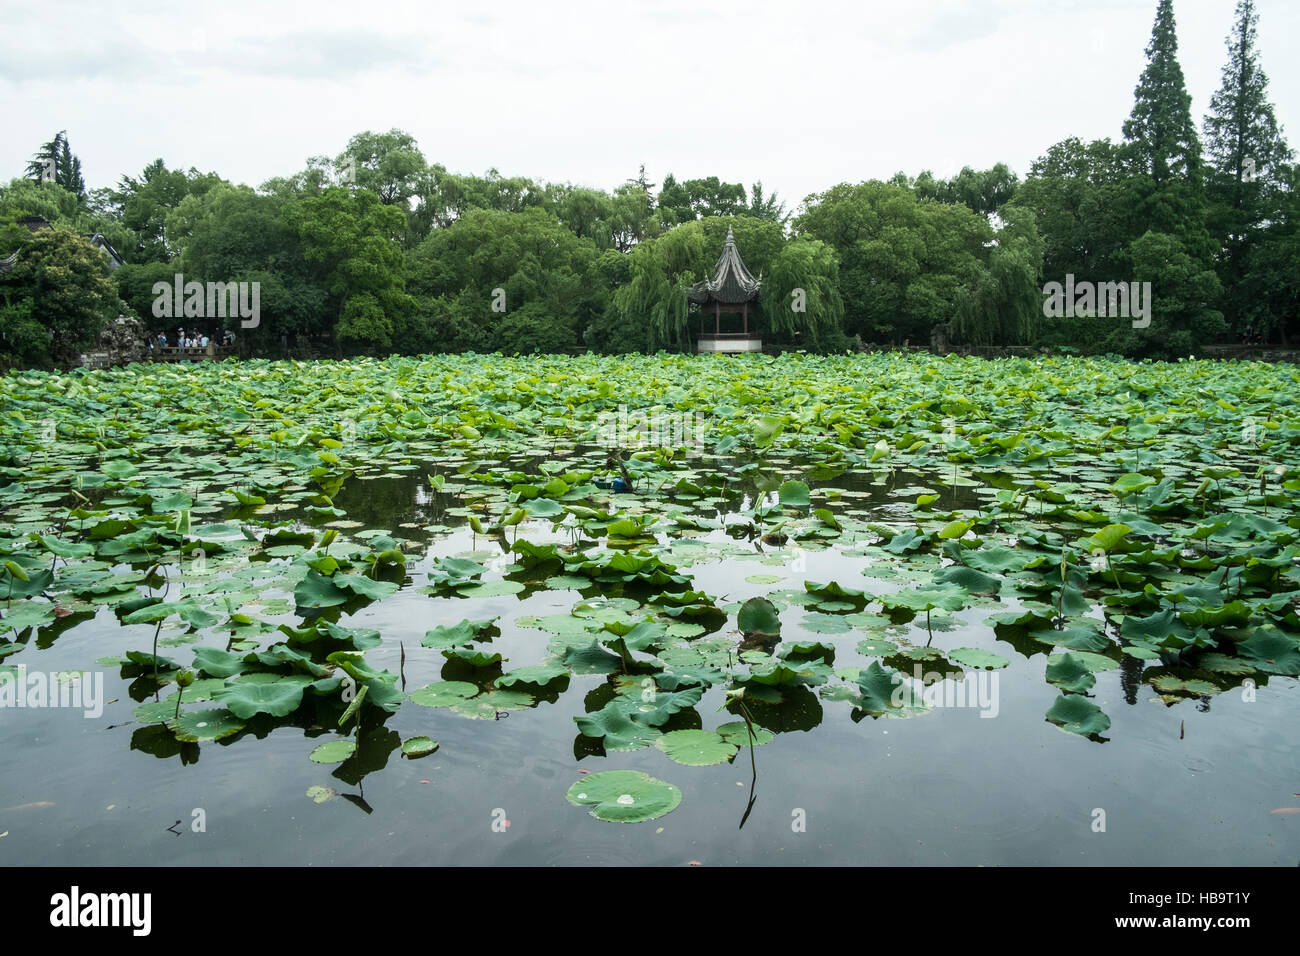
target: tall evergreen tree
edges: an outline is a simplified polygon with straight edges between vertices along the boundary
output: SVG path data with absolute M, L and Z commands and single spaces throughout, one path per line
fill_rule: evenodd
M 1253 0 L 1238 0 L 1234 25 L 1226 41 L 1230 57 L 1222 72 L 1222 85 L 1212 98 L 1204 123 L 1208 159 L 1207 186 L 1210 231 L 1223 246 L 1218 270 L 1225 289 L 1224 311 L 1234 327 L 1264 332 L 1276 324 L 1256 287 L 1272 284 L 1260 276 L 1250 276 L 1264 233 L 1283 218 L 1280 213 L 1286 199 L 1287 166 L 1293 159 L 1267 97 L 1267 77 L 1259 66 L 1256 33 L 1258 17 Z
M 1191 101 L 1177 57 L 1177 40 L 1172 0 L 1160 0 L 1150 42 L 1146 49 L 1148 61 L 1135 90 L 1135 103 L 1130 116 L 1123 126 L 1125 158 L 1139 180 L 1137 192 L 1140 219 L 1149 230 L 1177 235 L 1193 255 L 1208 259 L 1211 251 L 1204 228 L 1205 215 L 1201 150 L 1190 111 Z
M 38 182 L 52 181 L 72 193 L 80 201 L 84 201 L 87 195 L 79 157 L 72 155 L 65 131 L 60 131 L 53 140 L 43 145 L 28 164 L 25 172 L 26 176 Z

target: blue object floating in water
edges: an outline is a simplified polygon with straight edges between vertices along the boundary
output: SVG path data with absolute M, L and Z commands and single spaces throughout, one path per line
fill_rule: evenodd
M 621 478 L 615 478 L 612 483 L 612 487 L 615 492 L 626 492 L 630 490 L 626 482 Z

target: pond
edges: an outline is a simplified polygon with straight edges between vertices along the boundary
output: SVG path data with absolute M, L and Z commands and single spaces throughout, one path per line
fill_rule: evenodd
M 328 864 L 902 864 L 1293 865 L 1300 860 L 1300 758 L 1291 740 L 1300 715 L 1297 373 L 1288 367 L 1200 362 L 1157 365 L 1075 359 L 989 361 L 879 355 L 832 357 L 449 357 L 12 374 L 0 382 L 0 748 L 0 859 L 9 864 L 119 865 Z

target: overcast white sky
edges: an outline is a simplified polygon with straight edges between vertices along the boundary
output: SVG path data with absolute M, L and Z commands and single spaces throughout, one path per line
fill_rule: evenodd
M 481 8 L 441 2 L 80 2 L 0 0 L 1 182 L 19 174 L 38 146 L 65 128 L 90 188 L 111 185 L 161 156 L 169 167 L 194 167 L 253 185 L 301 169 L 310 155 L 337 155 L 354 132 L 396 127 L 414 134 L 427 159 L 462 173 L 487 170 L 612 189 L 645 163 L 650 181 L 712 175 L 749 184 L 758 179 L 790 203 L 836 184 L 931 168 L 940 175 L 1004 161 L 1023 176 L 1034 158 L 1065 136 L 1121 138 L 1154 18 L 1157 0 L 913 0 L 903 3 L 791 0 L 531 3 L 502 0 Z M 1219 81 L 1236 0 L 1176 0 L 1179 52 L 1198 127 Z M 1272 101 L 1293 147 L 1300 148 L 1300 2 L 1260 0 L 1259 43 Z

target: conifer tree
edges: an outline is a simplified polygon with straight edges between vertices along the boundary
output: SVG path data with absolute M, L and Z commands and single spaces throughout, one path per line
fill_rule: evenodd
M 1207 193 L 1210 230 L 1223 249 L 1218 270 L 1225 289 L 1224 311 L 1235 328 L 1262 331 L 1274 324 L 1258 311 L 1263 304 L 1258 287 L 1272 284 L 1251 272 L 1259 270 L 1261 244 L 1265 233 L 1282 219 L 1281 210 L 1286 202 L 1287 169 L 1294 156 L 1283 137 L 1267 95 L 1267 78 L 1259 64 L 1256 31 L 1258 16 L 1253 0 L 1239 0 L 1232 30 L 1225 41 L 1230 55 L 1222 73 L 1222 85 L 1212 98 L 1204 123 L 1207 158 Z
M 1138 180 L 1136 184 L 1137 218 L 1148 230 L 1176 235 L 1194 256 L 1207 262 L 1213 252 L 1204 226 L 1205 214 L 1201 149 L 1190 111 L 1191 101 L 1177 57 L 1177 40 L 1172 0 L 1160 0 L 1150 42 L 1146 49 L 1148 61 L 1135 90 L 1135 103 L 1130 116 L 1123 126 L 1125 158 Z

